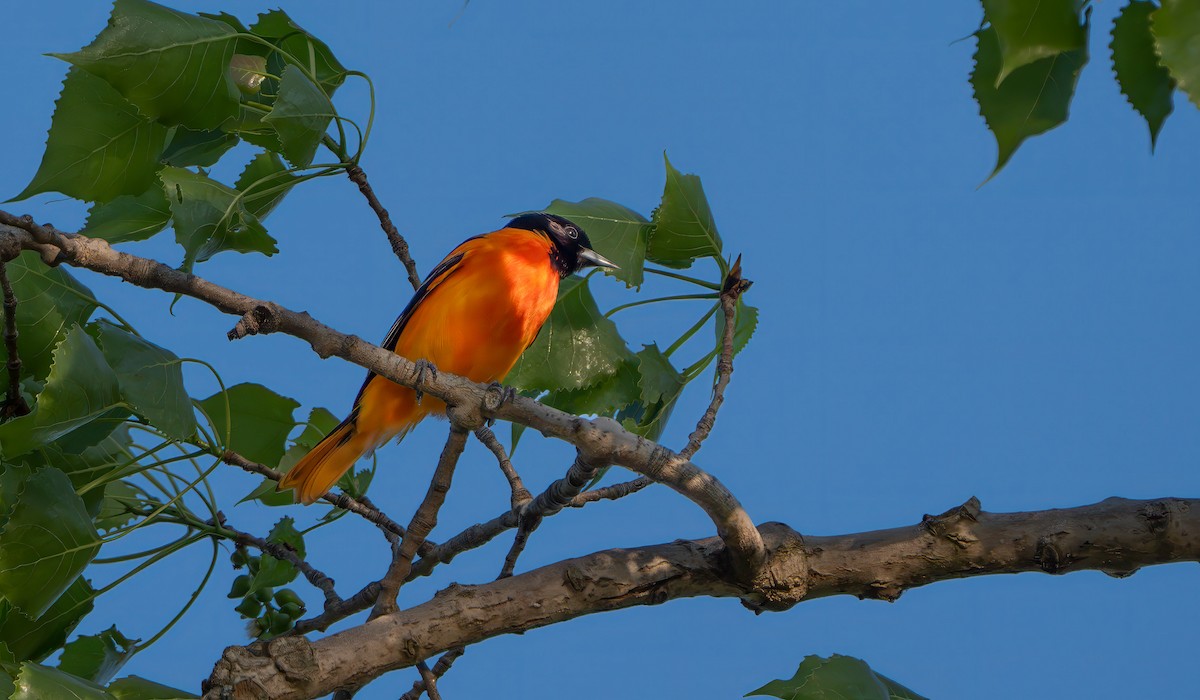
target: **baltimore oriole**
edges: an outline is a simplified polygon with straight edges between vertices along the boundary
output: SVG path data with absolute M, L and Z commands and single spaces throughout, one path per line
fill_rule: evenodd
M 428 275 L 380 345 L 412 360 L 426 360 L 436 368 L 480 382 L 499 381 L 510 371 L 523 351 L 533 342 L 556 302 L 560 280 L 588 266 L 618 267 L 592 249 L 590 240 L 580 227 L 560 216 L 544 213 L 519 215 L 500 230 L 470 238 L 458 246 Z M 446 404 L 432 397 L 420 401 L 415 391 L 369 372 L 348 416 L 279 481 L 279 490 L 294 489 L 298 500 L 308 505 L 320 497 L 360 458 L 393 437 L 402 438 L 427 415 L 444 413 Z

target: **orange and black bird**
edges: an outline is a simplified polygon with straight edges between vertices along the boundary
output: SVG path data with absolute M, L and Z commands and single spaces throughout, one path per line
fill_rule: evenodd
M 546 212 L 520 215 L 499 230 L 470 238 L 454 249 L 426 278 L 380 345 L 412 360 L 425 360 L 438 369 L 481 382 L 495 382 L 507 375 L 523 351 L 534 341 L 556 302 L 560 280 L 587 266 L 618 267 L 593 250 L 585 231 L 567 219 Z M 369 372 L 354 402 L 350 415 L 291 469 L 279 483 L 279 490 L 294 489 L 298 501 L 309 505 L 324 494 L 358 459 L 394 437 L 402 438 L 427 415 L 444 413 L 446 404 L 432 397 L 419 401 L 415 391 Z

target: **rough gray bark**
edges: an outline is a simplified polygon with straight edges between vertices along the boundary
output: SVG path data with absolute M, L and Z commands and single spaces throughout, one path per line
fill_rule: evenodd
M 1091 569 L 1124 578 L 1143 566 L 1200 559 L 1200 501 L 1168 498 L 1145 501 L 1112 498 L 1097 504 L 1070 509 L 998 514 L 980 512 L 977 499 L 908 527 L 839 536 L 803 537 L 784 524 L 768 523 L 759 528 L 770 556 L 757 587 L 738 584 L 730 568 L 727 549 L 719 538 L 601 551 L 479 586 L 452 585 L 425 603 L 312 642 L 296 637 L 227 650 L 207 683 L 205 698 L 268 698 L 286 700 L 317 697 L 343 687 L 356 687 L 388 671 L 412 665 L 442 651 L 599 612 L 696 596 L 737 597 L 752 610 L 784 610 L 804 600 L 843 594 L 894 601 L 905 590 L 938 581 L 981 575 L 1040 571 L 1055 574 Z

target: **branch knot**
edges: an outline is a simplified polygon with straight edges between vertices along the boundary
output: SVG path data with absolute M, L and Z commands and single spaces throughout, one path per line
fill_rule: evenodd
M 276 332 L 280 329 L 280 308 L 272 302 L 266 302 L 255 306 L 244 314 L 233 328 L 226 334 L 229 340 L 237 340 L 249 335 L 268 334 Z

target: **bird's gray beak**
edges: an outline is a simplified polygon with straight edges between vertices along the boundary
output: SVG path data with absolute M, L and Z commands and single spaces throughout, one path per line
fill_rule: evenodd
M 578 259 L 586 265 L 589 265 L 603 268 L 620 269 L 619 266 L 599 254 L 593 250 L 586 248 L 582 248 L 578 254 Z

